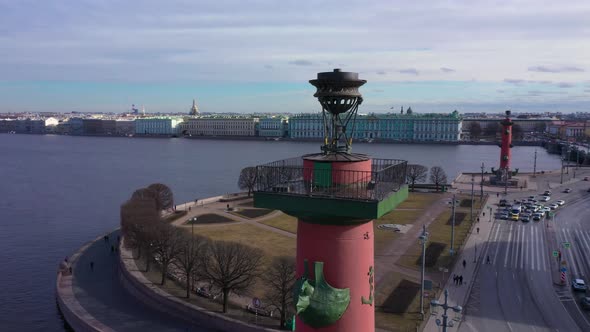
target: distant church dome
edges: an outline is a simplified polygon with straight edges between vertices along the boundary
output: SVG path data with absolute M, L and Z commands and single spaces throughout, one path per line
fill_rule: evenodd
M 194 116 L 199 115 L 199 111 L 197 106 L 196 103 L 195 99 L 193 99 L 193 103 L 190 111 L 189 114 L 190 115 Z

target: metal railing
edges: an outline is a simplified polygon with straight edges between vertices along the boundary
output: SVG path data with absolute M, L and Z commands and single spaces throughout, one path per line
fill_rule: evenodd
M 273 162 L 257 167 L 257 181 L 255 191 L 260 192 L 288 195 L 298 195 L 344 199 L 379 201 L 384 199 L 392 193 L 397 191 L 406 183 L 406 170 L 407 162 L 402 160 L 388 159 L 372 159 L 371 171 L 321 169 L 317 167 L 304 167 L 303 158 L 297 157 Z

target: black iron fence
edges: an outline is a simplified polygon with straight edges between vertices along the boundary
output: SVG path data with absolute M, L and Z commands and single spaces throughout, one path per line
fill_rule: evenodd
M 257 182 L 255 191 L 262 192 L 292 195 L 304 195 L 308 196 L 363 200 L 382 200 L 390 194 L 399 190 L 406 183 L 406 170 L 407 162 L 402 160 L 388 159 L 372 159 L 371 171 L 345 170 L 332 169 L 331 167 L 305 166 L 302 157 L 297 157 L 273 162 L 257 167 Z

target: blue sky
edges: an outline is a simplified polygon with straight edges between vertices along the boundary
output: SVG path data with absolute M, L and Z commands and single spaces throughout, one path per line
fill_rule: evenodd
M 518 111 L 590 111 L 590 24 L 590 1 L 522 1 L 267 1 L 120 1 L 98 0 L 56 1 L 0 0 L 0 112 L 19 111 L 126 111 L 132 104 L 145 105 L 147 112 L 187 112 L 194 97 L 203 112 L 311 112 L 319 109 L 308 81 L 318 72 L 341 68 L 346 71 L 356 71 L 369 82 L 361 88 L 365 99 L 360 111 L 383 112 L 409 105 L 418 112 L 439 111 L 501 111 L 508 108 Z

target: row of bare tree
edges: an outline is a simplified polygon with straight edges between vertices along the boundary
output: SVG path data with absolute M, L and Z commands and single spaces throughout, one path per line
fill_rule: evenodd
M 406 173 L 407 181 L 411 186 L 412 192 L 416 183 L 423 183 L 427 180 L 429 168 L 425 166 L 417 164 L 408 164 Z M 439 166 L 434 166 L 430 168 L 430 181 L 436 186 L 436 190 L 439 191 L 439 186 L 443 185 L 447 183 L 447 176 L 444 170 Z
M 291 291 L 295 281 L 295 263 L 293 257 L 277 257 L 272 261 L 267 269 L 263 269 L 265 256 L 261 250 L 240 243 L 223 241 L 212 241 L 202 236 L 189 232 L 163 221 L 159 214 L 164 205 L 158 203 L 158 195 L 147 192 L 145 188 L 137 191 L 121 206 L 121 227 L 126 247 L 135 249 L 137 259 L 145 259 L 146 272 L 150 270 L 150 263 L 155 260 L 161 265 L 161 284 L 164 285 L 169 274 L 180 274 L 179 279 L 185 282 L 186 298 L 190 297 L 191 291 L 198 282 L 207 282 L 212 287 L 220 291 L 223 297 L 223 313 L 227 312 L 230 293 L 245 294 L 259 279 L 266 290 L 265 301 L 271 309 L 277 309 L 281 315 L 281 326 L 284 326 L 286 318 L 291 312 Z

